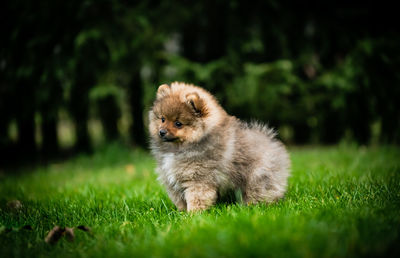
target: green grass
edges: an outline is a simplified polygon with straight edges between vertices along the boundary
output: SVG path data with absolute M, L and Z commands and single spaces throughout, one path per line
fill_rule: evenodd
M 177 211 L 156 179 L 154 161 L 146 151 L 130 150 L 120 145 L 111 145 L 90 156 L 81 156 L 69 161 L 38 168 L 0 174 L 0 257 L 22 256 L 95 257 L 252 257 L 335 257 L 386 256 L 399 254 L 400 214 L 400 149 L 395 147 L 381 147 L 361 148 L 350 146 L 295 148 L 290 149 L 293 166 L 288 192 L 284 200 L 269 206 L 264 205 L 248 206 L 220 204 L 206 212 L 193 214 Z M 72 227 L 82 225 L 91 226 L 91 233 L 76 230 L 75 242 L 69 242 L 64 238 L 54 245 L 45 244 L 44 238 L 55 225 Z M 11 209 L 7 203 L 11 200 L 18 200 L 23 204 L 21 209 Z M 25 225 L 32 225 L 32 230 L 21 229 Z

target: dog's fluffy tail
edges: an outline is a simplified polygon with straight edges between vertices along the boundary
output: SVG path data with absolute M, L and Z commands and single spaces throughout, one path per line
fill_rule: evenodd
M 252 121 L 248 123 L 243 123 L 242 126 L 247 129 L 252 130 L 258 131 L 264 134 L 271 139 L 275 139 L 275 138 L 277 135 L 277 133 L 274 128 L 271 128 L 267 125 L 257 121 Z

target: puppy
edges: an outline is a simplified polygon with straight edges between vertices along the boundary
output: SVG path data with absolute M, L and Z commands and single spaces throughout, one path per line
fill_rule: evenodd
M 159 175 L 159 179 L 165 186 L 169 196 L 179 210 L 197 211 L 207 209 L 216 203 L 217 199 L 233 191 L 241 194 L 241 201 L 247 204 L 252 204 L 260 202 L 271 203 L 283 197 L 287 187 L 287 179 L 290 173 L 290 162 L 288 154 L 284 147 L 275 137 L 275 133 L 262 124 L 256 123 L 245 123 L 232 116 L 228 115 L 209 92 L 199 87 L 182 83 L 176 82 L 169 85 L 163 84 L 158 89 L 156 99 L 149 113 L 149 128 L 151 139 L 151 150 L 158 163 L 157 171 Z

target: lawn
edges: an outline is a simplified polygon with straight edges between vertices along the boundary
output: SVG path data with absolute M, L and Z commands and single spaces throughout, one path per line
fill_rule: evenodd
M 93 155 L 76 157 L 70 160 L 39 167 L 0 172 L 0 257 L 34 257 L 38 256 L 77 257 L 244 257 L 342 257 L 395 256 L 400 254 L 400 147 L 358 147 L 350 145 L 342 145 L 330 147 L 294 147 L 289 149 L 292 161 L 292 172 L 286 197 L 278 203 L 271 205 L 242 206 L 238 204 L 220 204 L 208 211 L 192 214 L 177 211 L 156 179 L 154 161 L 147 151 L 132 150 L 122 145 L 115 144 L 102 148 Z M 54 244 L 48 244 L 44 240 L 49 231 L 56 225 L 63 227 L 75 227 L 75 240 L 71 242 L 64 237 Z M 91 229 L 87 232 L 76 228 L 83 225 Z

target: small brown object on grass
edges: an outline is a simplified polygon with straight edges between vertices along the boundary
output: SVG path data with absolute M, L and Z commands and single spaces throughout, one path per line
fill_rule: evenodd
M 20 229 L 29 230 L 33 230 L 32 226 L 30 225 L 26 225 L 24 226 Z
M 48 234 L 45 239 L 45 242 L 49 244 L 54 244 L 58 242 L 63 235 L 64 231 L 65 233 L 65 228 L 62 228 L 58 226 L 55 226 Z
M 77 228 L 86 232 L 90 232 L 91 230 L 89 227 L 82 225 L 78 226 Z
M 63 227 L 55 226 L 48 234 L 45 239 L 45 242 L 49 244 L 54 244 L 58 242 L 64 235 L 69 242 L 73 242 L 75 239 L 75 234 L 74 232 L 75 228 Z M 83 225 L 79 225 L 81 226 L 75 227 L 83 231 L 90 233 L 91 229 L 88 227 Z M 33 228 L 28 225 L 23 228 L 26 229 L 30 230 Z
M 75 228 L 72 228 L 66 227 L 64 233 L 64 234 L 69 242 L 73 242 L 75 238 L 74 229 Z
M 22 207 L 22 203 L 18 200 L 11 200 L 7 202 L 7 207 L 12 211 L 19 211 Z

